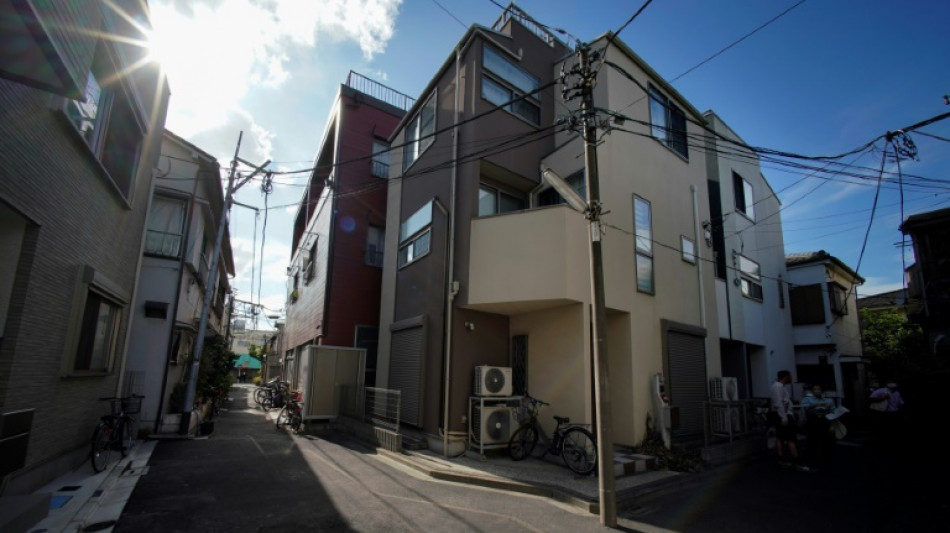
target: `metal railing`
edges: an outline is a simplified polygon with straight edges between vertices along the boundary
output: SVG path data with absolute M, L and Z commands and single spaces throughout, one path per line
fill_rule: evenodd
M 180 234 L 176 233 L 163 232 L 155 230 L 147 230 L 146 234 L 145 253 L 147 254 L 165 257 L 176 258 L 179 256 L 182 237 Z
M 366 387 L 363 405 L 363 413 L 364 421 L 372 423 L 376 426 L 385 428 L 395 432 L 399 432 L 401 401 L 401 391 L 371 387 Z
M 374 98 L 398 108 L 407 111 L 414 105 L 416 99 L 355 72 L 351 70 L 347 76 L 346 85 L 347 86 Z
M 769 428 L 767 416 L 768 412 L 768 400 L 754 399 L 727 401 L 712 400 L 704 403 L 704 418 L 706 422 L 706 443 L 726 439 L 730 442 L 739 439 L 744 439 L 765 437 Z
M 555 36 L 540 25 L 525 12 L 512 3 L 506 8 L 497 21 L 493 24 L 492 29 L 499 32 L 509 20 L 514 19 L 531 31 L 544 42 L 552 48 L 558 40 Z

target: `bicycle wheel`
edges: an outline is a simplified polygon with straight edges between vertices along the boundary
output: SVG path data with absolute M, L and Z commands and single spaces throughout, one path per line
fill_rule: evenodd
M 91 453 L 90 458 L 94 472 L 102 472 L 108 465 L 111 459 L 112 437 L 112 428 L 104 422 L 100 422 L 95 429 L 91 441 Z
M 269 391 L 264 388 L 258 388 L 255 392 L 255 400 L 258 405 L 262 405 L 265 400 L 269 395 Z
M 561 456 L 569 469 L 578 474 L 583 475 L 589 474 L 595 470 L 597 466 L 597 450 L 593 436 L 590 432 L 583 428 L 577 427 L 566 429 L 562 442 Z
M 279 431 L 282 425 L 287 425 L 290 421 L 290 414 L 287 408 L 285 406 L 279 413 L 276 420 L 276 427 Z
M 508 448 L 510 457 L 516 461 L 522 460 L 530 455 L 534 449 L 538 441 L 539 436 L 538 431 L 533 425 L 525 425 L 520 428 L 514 433 L 510 439 Z
M 123 419 L 118 422 L 118 429 L 117 433 L 119 438 L 119 443 L 121 454 L 124 457 L 130 453 L 133 445 L 133 435 L 131 419 Z
M 290 426 L 293 432 L 296 433 L 300 430 L 302 423 L 302 418 L 299 414 L 295 414 L 290 416 Z

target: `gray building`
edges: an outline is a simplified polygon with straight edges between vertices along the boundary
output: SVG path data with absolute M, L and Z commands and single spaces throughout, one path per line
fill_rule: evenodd
M 0 414 L 32 410 L 32 419 L 18 446 L 4 449 L 4 495 L 30 492 L 88 459 L 90 438 L 99 416 L 109 411 L 109 405 L 96 399 L 125 393 L 124 366 L 151 185 L 160 150 L 169 90 L 156 63 L 148 61 L 146 48 L 127 41 L 144 41 L 149 16 L 142 2 L 129 0 L 74 2 L 0 2 L 0 240 Z

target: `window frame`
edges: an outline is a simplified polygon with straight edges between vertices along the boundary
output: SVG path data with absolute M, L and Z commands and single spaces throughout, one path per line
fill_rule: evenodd
M 634 193 L 633 200 L 635 269 L 637 291 L 641 293 L 655 295 L 656 293 L 655 270 L 654 265 L 652 219 L 652 205 L 650 201 Z M 646 209 L 647 227 L 643 227 L 640 218 L 644 206 Z M 647 273 L 642 271 L 648 267 L 649 280 L 644 278 Z M 638 204 L 642 205 L 639 209 Z
M 682 157 L 685 161 L 689 162 L 688 129 L 685 112 L 668 97 L 651 84 L 648 88 L 649 107 L 650 115 L 651 136 L 672 151 Z M 679 123 L 682 123 L 682 129 L 678 128 Z M 663 109 L 662 113 L 657 111 Z
M 308 248 L 303 271 L 304 271 L 304 284 L 308 285 L 315 277 L 316 272 L 315 267 L 318 249 L 319 235 L 315 235 L 314 240 L 310 247 Z
M 403 167 L 404 171 L 411 167 L 434 142 L 437 125 L 437 90 L 433 92 L 426 100 L 404 130 Z M 428 124 L 423 124 L 422 120 L 428 111 L 431 115 L 431 131 Z
M 379 268 L 383 266 L 385 251 L 385 228 L 374 224 L 367 224 L 366 247 L 364 253 L 364 265 Z M 375 235 L 377 239 L 370 238 Z
M 755 222 L 754 203 L 754 188 L 750 182 L 733 170 L 733 186 L 735 211 L 741 214 L 748 219 Z
M 804 325 L 821 325 L 826 324 L 827 318 L 825 312 L 824 303 L 823 288 L 821 283 L 803 285 L 789 286 L 789 304 L 792 321 L 793 326 Z
M 410 265 L 428 255 L 431 251 L 432 219 L 432 212 L 434 208 L 434 203 L 431 199 L 415 211 L 400 224 L 399 245 L 397 253 L 397 268 L 401 269 Z M 417 253 L 416 249 L 421 242 L 425 242 L 425 250 Z
M 128 301 L 119 287 L 101 273 L 88 265 L 83 265 L 79 268 L 74 289 L 73 301 L 61 365 L 61 378 L 106 376 L 113 374 L 121 339 Z M 77 368 L 78 364 L 87 357 L 79 352 L 86 350 L 95 350 L 96 337 L 106 340 L 105 353 L 103 366 L 92 367 L 91 363 L 95 360 L 93 352 L 89 354 L 89 367 Z M 99 335 L 100 320 L 94 319 L 89 313 L 91 304 L 98 302 L 97 311 L 101 313 L 102 306 L 107 305 L 110 310 L 107 327 L 109 331 L 104 335 Z
M 83 122 L 84 110 L 90 104 L 81 102 L 77 99 L 60 98 L 59 112 L 96 162 L 110 184 L 127 204 L 132 202 L 143 146 L 147 131 L 146 120 L 127 79 L 116 74 L 124 71 L 115 44 L 101 38 L 96 44 L 92 64 L 89 69 L 83 93 L 84 101 L 90 94 L 90 83 L 94 82 L 99 92 L 93 117 L 86 117 L 91 121 L 89 130 L 79 122 Z
M 370 172 L 372 176 L 383 179 L 389 179 L 389 173 L 391 154 L 390 145 L 383 140 L 373 138 L 371 146 L 372 154 L 370 164 L 371 165 Z
M 840 284 L 833 282 L 827 282 L 827 289 L 829 305 L 829 309 L 832 314 L 839 316 L 845 316 L 849 314 L 848 309 L 848 290 Z
M 481 182 L 479 185 L 479 190 L 477 216 L 481 217 L 501 214 L 525 210 L 528 204 L 526 200 L 523 196 L 520 197 L 496 186 Z M 493 197 L 493 205 L 492 212 L 488 213 L 482 213 L 482 192 L 490 190 Z M 513 209 L 502 210 L 501 202 L 503 197 L 507 197 L 520 203 L 520 207 Z
M 681 235 L 681 259 L 685 262 L 695 265 L 698 262 L 696 248 L 696 244 L 694 240 L 684 235 Z
M 479 87 L 481 98 L 493 105 L 500 106 L 503 110 L 536 127 L 540 127 L 542 108 L 540 98 L 536 92 L 540 85 L 540 79 L 530 73 L 510 60 L 502 53 L 497 51 L 489 44 L 483 42 L 482 67 L 482 74 Z M 507 91 L 508 97 L 505 101 L 498 102 L 486 95 L 485 84 L 486 80 L 502 91 Z M 537 110 L 537 119 L 527 116 L 519 110 L 518 106 L 526 105 Z M 507 69 L 526 79 L 520 80 L 514 80 L 510 73 L 500 72 Z M 519 97 L 526 97 L 514 104 L 504 105 Z M 530 83 L 532 87 L 522 86 L 526 82 Z M 497 65 L 493 69 L 492 62 Z
M 153 198 L 151 207 L 146 222 L 146 238 L 144 254 L 148 256 L 177 259 L 180 258 L 183 252 L 183 246 L 185 239 L 185 225 L 187 218 L 188 201 L 179 197 L 161 194 L 156 192 Z M 156 202 L 165 202 L 169 204 L 175 203 L 180 209 L 180 220 L 177 233 L 155 229 L 150 227 L 154 221 L 153 216 L 156 212 L 155 207 Z M 162 234 L 162 244 L 159 250 L 149 249 L 149 236 L 154 233 Z M 173 253 L 164 251 L 166 247 L 165 241 L 170 236 L 175 236 L 179 239 L 176 245 L 176 252 Z
M 738 275 L 740 290 L 743 297 L 757 301 L 764 301 L 764 297 L 762 285 L 761 267 L 760 263 L 739 253 L 736 253 L 736 268 Z M 752 264 L 755 268 L 748 268 L 743 263 L 744 261 Z

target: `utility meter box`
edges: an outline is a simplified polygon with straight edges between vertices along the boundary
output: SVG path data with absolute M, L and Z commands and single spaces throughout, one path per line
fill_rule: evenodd
M 359 409 L 364 378 L 366 350 L 361 348 L 325 346 L 307 346 L 299 362 L 296 389 L 303 392 L 303 419 L 334 420 L 341 414 L 341 409 Z

